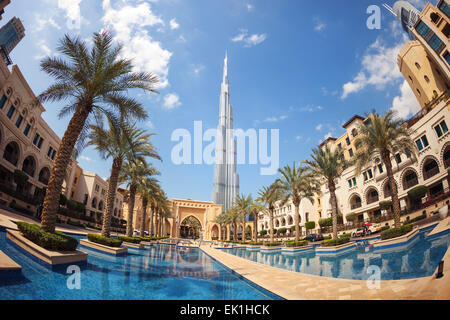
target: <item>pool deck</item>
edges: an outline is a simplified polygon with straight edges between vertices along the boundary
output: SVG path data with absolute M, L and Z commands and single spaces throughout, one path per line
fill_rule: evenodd
M 262 264 L 242 258 L 208 246 L 202 246 L 201 249 L 210 256 L 245 278 L 269 291 L 289 300 L 450 300 L 450 249 L 444 256 L 444 276 L 437 280 L 434 275 L 429 277 L 401 280 L 381 280 L 379 289 L 369 289 L 365 280 L 353 280 L 325 277 L 295 272 Z

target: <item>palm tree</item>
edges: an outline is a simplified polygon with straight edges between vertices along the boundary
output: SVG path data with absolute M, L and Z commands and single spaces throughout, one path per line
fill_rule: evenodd
M 329 189 L 332 208 L 333 238 L 337 240 L 337 217 L 338 211 L 336 193 L 335 194 L 336 186 L 336 182 L 335 180 L 339 178 L 344 170 L 348 167 L 349 163 L 345 160 L 342 148 L 336 148 L 331 150 L 327 144 L 323 147 L 312 150 L 311 160 L 303 161 L 307 164 L 313 175 L 326 181 Z
M 139 182 L 138 187 L 138 192 L 140 193 L 142 200 L 142 207 L 141 226 L 141 230 L 140 234 L 142 238 L 143 237 L 145 233 L 145 226 L 147 206 L 148 206 L 149 200 L 152 196 L 160 187 L 157 180 L 153 178 L 147 177 L 143 177 L 143 179 Z
M 233 239 L 236 243 L 237 241 L 237 222 L 241 217 L 241 213 L 239 209 L 235 207 L 230 207 L 225 213 L 227 224 L 232 226 L 233 228 Z
M 295 227 L 296 241 L 300 241 L 300 231 L 299 224 L 300 220 L 299 207 L 302 198 L 308 198 L 312 203 L 314 200 L 313 195 L 319 191 L 316 186 L 318 183 L 314 178 L 310 170 L 306 167 L 302 166 L 296 167 L 295 161 L 292 167 L 288 166 L 278 170 L 281 174 L 282 178 L 277 181 L 277 186 L 281 191 L 283 196 L 281 203 L 282 206 L 286 204 L 290 199 L 292 201 L 295 211 L 294 219 Z
M 119 109 L 129 119 L 146 119 L 147 114 L 142 105 L 127 95 L 128 90 L 138 88 L 148 91 L 155 92 L 154 87 L 158 82 L 157 78 L 149 73 L 139 72 L 133 72 L 133 65 L 131 61 L 120 57 L 122 45 L 113 45 L 112 36 L 106 32 L 93 34 L 93 50 L 88 50 L 86 43 L 77 37 L 73 38 L 67 35 L 60 41 L 57 51 L 68 59 L 63 59 L 59 56 L 45 58 L 41 63 L 41 69 L 48 74 L 56 79 L 55 83 L 37 97 L 40 102 L 69 100 L 59 113 L 60 117 L 73 114 L 59 146 L 51 173 L 43 206 L 42 221 L 42 228 L 49 232 L 54 232 L 62 185 L 75 145 L 78 141 L 82 141 L 91 118 L 98 119 L 107 114 L 113 120 Z
M 100 153 L 103 159 L 113 158 L 113 162 L 110 177 L 108 180 L 108 185 L 106 205 L 106 211 L 103 217 L 102 236 L 106 237 L 110 237 L 110 230 L 111 218 L 114 206 L 114 202 L 118 184 L 119 178 L 124 160 L 132 161 L 136 159 L 144 161 L 145 157 L 150 157 L 160 159 L 154 147 L 149 141 L 153 134 L 148 134 L 143 130 L 138 128 L 134 125 L 129 125 L 121 119 L 118 126 L 108 118 L 109 125 L 109 129 L 105 130 L 102 125 L 94 125 L 90 126 L 90 132 L 88 136 L 89 142 L 85 145 L 92 146 Z
M 214 219 L 215 223 L 219 224 L 220 228 L 219 235 L 220 240 L 224 240 L 221 235 L 222 235 L 222 233 L 223 227 L 227 225 L 228 221 L 227 222 L 227 217 L 225 213 L 221 213 Z
M 242 218 L 242 225 L 243 223 L 242 232 L 242 241 L 246 241 L 245 228 L 246 230 L 246 218 L 249 213 L 250 208 L 253 201 L 252 196 L 248 194 L 247 198 L 243 193 L 242 195 L 238 195 L 235 200 L 235 209 L 239 211 Z
M 161 173 L 151 165 L 142 160 L 136 159 L 136 161 L 126 161 L 122 168 L 121 173 L 119 177 L 119 184 L 126 183 L 129 190 L 128 201 L 128 212 L 127 223 L 126 236 L 131 237 L 133 233 L 133 218 L 135 202 L 136 195 L 138 184 L 138 182 L 142 177 L 158 175 Z
M 355 154 L 356 158 L 356 166 L 355 170 L 358 175 L 366 164 L 377 157 L 381 159 L 385 166 L 391 191 L 391 195 L 394 217 L 395 228 L 400 226 L 400 205 L 397 186 L 394 179 L 391 158 L 398 154 L 405 154 L 415 160 L 417 156 L 415 146 L 412 138 L 412 133 L 401 119 L 396 118 L 396 113 L 392 111 L 387 111 L 383 116 L 379 116 L 374 110 L 370 123 L 366 124 L 360 125 L 358 129 L 358 135 L 355 140 L 355 146 L 357 150 Z
M 250 206 L 250 213 L 253 214 L 254 218 L 254 220 L 253 225 L 254 223 L 253 232 L 253 238 L 256 243 L 258 240 L 258 234 L 257 230 L 258 222 L 258 217 L 259 213 L 264 212 L 266 211 L 266 207 L 261 204 L 257 201 L 252 201 L 251 205 Z
M 161 188 L 159 188 L 155 190 L 155 192 L 150 196 L 149 200 L 151 209 L 151 213 L 149 231 L 150 235 L 152 235 L 154 230 L 155 237 L 156 236 L 158 229 L 156 223 L 156 222 L 161 211 L 163 209 L 167 206 L 166 202 L 167 200 L 166 196 L 164 192 Z
M 264 187 L 258 191 L 259 196 L 256 200 L 267 206 L 267 209 L 269 213 L 270 223 L 270 241 L 273 242 L 274 240 L 274 224 L 273 220 L 274 216 L 274 211 L 276 202 L 280 200 L 282 196 L 281 189 L 277 186 L 277 182 L 273 182 L 269 187 Z

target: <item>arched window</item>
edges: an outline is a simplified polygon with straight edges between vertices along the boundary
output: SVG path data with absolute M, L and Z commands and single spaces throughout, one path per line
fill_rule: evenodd
M 440 19 L 440 15 L 434 12 L 433 11 L 430 15 L 430 18 L 432 22 L 436 24 L 438 23 Z
M 379 201 L 379 197 L 378 192 L 376 189 L 370 189 L 367 194 L 367 204 L 370 204 Z
M 96 207 L 97 209 L 97 198 L 93 198 L 91 206 L 95 209 Z
M 355 196 L 352 196 L 350 203 L 351 204 L 351 208 L 352 210 L 355 209 L 360 208 L 362 205 L 361 198 L 357 195 L 353 195 Z
M 46 167 L 43 167 L 39 173 L 39 176 L 38 181 L 46 185 L 48 185 L 49 180 L 50 176 L 50 170 Z
M 443 159 L 445 168 L 449 168 L 450 166 L 450 146 L 447 146 L 444 153 Z
M 424 78 L 427 83 L 431 82 L 430 81 L 428 77 L 428 76 L 425 75 Z
M 98 205 L 98 210 L 103 211 L 103 201 L 100 201 Z
M 36 169 L 36 162 L 34 158 L 35 157 L 29 156 L 23 161 L 22 171 L 26 173 L 31 177 L 35 177 L 34 176 Z
M 19 158 L 19 155 L 20 153 L 18 144 L 15 142 L 10 142 L 5 148 L 3 158 L 15 166 L 17 166 Z
M 421 93 L 419 89 L 416 89 L 417 92 L 420 97 L 421 95 Z
M 409 170 L 404 176 L 403 181 L 403 189 L 406 190 L 418 184 L 418 179 L 417 175 L 413 170 Z
M 430 178 L 439 173 L 439 168 L 437 162 L 433 159 L 428 159 L 424 164 L 423 168 L 423 172 L 424 180 L 426 180 Z
M 418 69 L 420 70 L 421 68 L 420 64 L 416 62 L 415 65 L 417 68 Z

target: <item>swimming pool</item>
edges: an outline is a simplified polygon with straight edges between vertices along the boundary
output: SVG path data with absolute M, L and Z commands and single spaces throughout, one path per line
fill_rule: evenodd
M 295 254 L 275 253 L 264 253 L 257 251 L 249 251 L 241 248 L 225 249 L 228 253 L 263 264 L 297 272 L 328 277 L 361 280 L 367 280 L 373 273 L 368 273 L 368 266 L 378 266 L 381 276 L 381 280 L 391 280 L 415 278 L 429 276 L 433 274 L 442 258 L 450 245 L 450 233 L 448 232 L 428 238 L 429 229 L 419 233 L 407 246 L 390 248 L 378 250 L 374 250 L 367 241 L 359 241 L 357 246 L 337 254 L 319 254 L 312 250 Z
M 68 277 L 67 266 L 50 267 L 38 261 L 7 239 L 4 230 L 0 230 L 0 249 L 22 266 L 22 274 L 8 274 L 0 275 L 0 299 L 5 300 L 110 300 L 256 300 L 279 299 L 279 297 L 267 291 L 244 279 L 213 259 L 197 248 L 178 248 L 168 245 L 158 245 L 142 250 L 129 249 L 128 255 L 117 257 L 79 246 L 80 250 L 88 253 L 87 263 L 80 264 L 81 274 L 81 290 L 70 290 L 67 286 Z M 74 236 L 79 240 L 82 236 Z

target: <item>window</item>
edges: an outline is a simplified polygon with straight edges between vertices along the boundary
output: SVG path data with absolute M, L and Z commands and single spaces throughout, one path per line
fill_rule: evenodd
M 421 139 L 416 140 L 416 144 L 418 148 L 419 151 L 423 150 L 424 148 L 428 147 L 429 144 L 427 139 L 426 135 L 425 135 L 420 138 Z
M 11 106 L 7 114 L 7 116 L 10 120 L 11 119 L 15 111 L 16 110 L 14 106 Z
M 405 153 L 408 159 L 410 159 L 412 155 L 409 149 L 407 149 L 406 148 Z
M 428 77 L 428 76 L 425 75 L 424 78 L 427 83 L 431 82 L 430 81 Z
M 368 170 L 364 172 L 363 173 L 364 181 L 365 181 L 369 180 L 373 178 L 373 174 L 371 169 Z
M 342 144 L 340 142 L 338 145 L 339 150 L 340 149 L 342 149 Z
M 367 181 L 368 179 L 367 172 L 363 172 L 364 181 Z
M 430 18 L 433 23 L 437 24 L 439 22 L 440 18 L 440 17 L 437 13 L 433 12 L 430 14 Z
M 31 129 L 31 125 L 29 124 L 27 124 L 26 128 L 25 126 L 24 135 L 27 136 L 28 136 L 30 129 Z
M 435 126 L 435 128 L 434 128 L 439 138 L 440 137 L 444 135 L 444 134 L 448 132 L 448 128 L 445 122 L 446 121 L 442 121 L 439 125 Z
M 435 34 L 434 34 L 427 43 L 436 51 L 440 48 L 443 43 L 441 39 Z
M 33 140 L 33 144 L 36 145 L 37 145 L 38 141 L 39 141 L 40 135 L 37 133 L 36 132 L 34 139 Z
M 95 191 L 98 192 L 99 190 L 99 185 L 96 185 L 95 187 Z
M 428 33 L 429 31 L 430 33 L 430 29 L 422 20 L 418 25 L 416 29 L 419 34 L 423 37 L 425 38 Z
M 378 164 L 378 169 L 380 174 L 384 173 L 383 172 L 383 165 L 382 164 Z
M 446 51 L 443 56 L 444 60 L 449 64 L 450 64 L 450 53 L 447 51 Z M 1 106 L 0 104 L 0 108 L 1 110 Z
M 348 179 L 349 187 L 350 188 L 355 187 L 357 185 L 355 176 L 354 178 L 353 178 L 349 180 Z
M 401 156 L 398 152 L 395 156 L 395 159 L 398 165 L 399 164 L 402 162 L 401 157 Z
M 416 68 L 420 70 L 421 68 L 420 64 L 416 62 L 415 64 Z
M 15 124 L 17 128 L 20 128 L 21 124 L 23 120 L 23 116 L 21 115 L 19 115 L 18 120 L 17 118 L 16 124 Z
M 350 147 L 349 151 L 350 157 L 353 157 L 354 155 L 353 151 Z
M 373 178 L 372 170 L 370 168 L 367 172 L 370 180 L 371 179 Z
M 53 161 L 56 155 L 56 150 L 53 150 L 51 158 Z
M 419 89 L 416 89 L 417 92 L 420 97 L 421 95 L 421 93 Z
M 37 145 L 38 148 L 41 149 L 43 142 L 44 141 L 42 137 L 39 139 L 39 141 Z
M 450 5 L 445 1 L 443 1 L 439 7 L 441 11 L 447 15 L 449 18 L 450 16 Z
M 2 95 L 4 96 L 0 99 L 0 109 L 3 109 L 4 106 L 7 100 L 7 99 L 6 95 Z
M 346 141 L 347 145 L 350 145 L 350 140 L 347 136 Z
M 47 156 L 50 157 L 51 157 L 51 155 L 53 150 L 54 149 L 50 146 L 48 150 Z
M 357 184 L 355 176 L 353 179 L 352 177 L 353 185 L 356 186 Z

